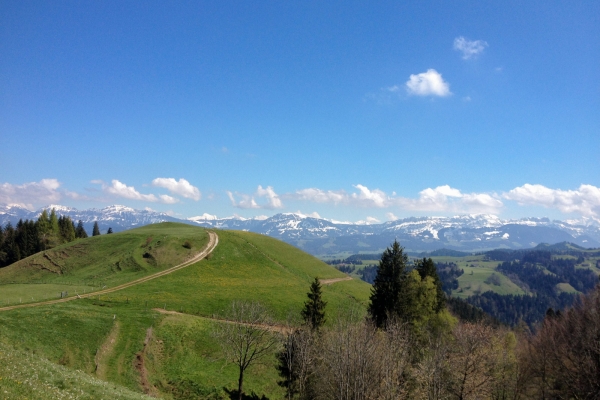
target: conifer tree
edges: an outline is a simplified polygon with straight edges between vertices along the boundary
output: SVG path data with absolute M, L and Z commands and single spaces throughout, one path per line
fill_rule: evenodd
M 110 226 L 107 231 L 107 234 L 112 234 L 113 232 L 112 228 Z
M 86 231 L 81 220 L 79 220 L 76 229 L 75 227 L 75 232 L 76 238 L 87 238 L 88 236 Z
M 382 255 L 374 282 L 371 290 L 370 303 L 368 310 L 369 315 L 378 328 L 385 327 L 388 318 L 396 316 L 402 317 L 401 313 L 403 308 L 402 299 L 408 259 L 399 243 L 395 240 L 391 248 L 387 248 Z
M 96 236 L 100 235 L 100 231 L 99 228 L 98 223 L 99 222 L 95 221 L 93 227 L 93 231 L 92 236 Z
M 57 211 L 53 208 L 51 209 L 49 220 L 49 230 L 52 236 L 53 235 L 58 236 L 59 232 L 58 218 L 56 212 Z
M 443 291 L 443 286 L 438 274 L 435 264 L 431 258 L 425 258 L 421 259 L 415 260 L 415 269 L 418 271 L 421 278 L 423 281 L 427 277 L 431 277 L 436 287 L 437 294 L 436 297 L 437 297 L 435 311 L 438 312 L 442 310 L 445 306 L 445 295 Z
M 301 314 L 305 322 L 310 328 L 312 330 L 317 330 L 325 323 L 325 307 L 327 303 L 322 298 L 322 291 L 319 279 L 316 276 L 310 287 L 310 291 L 307 293 L 308 299 L 305 303 Z
M 47 234 L 49 232 L 50 228 L 50 221 L 47 210 L 45 209 L 44 209 L 39 217 L 37 221 L 39 233 L 43 236 Z
M 75 229 L 72 220 L 67 216 L 61 216 L 58 221 L 60 237 L 63 242 L 72 242 L 75 238 Z

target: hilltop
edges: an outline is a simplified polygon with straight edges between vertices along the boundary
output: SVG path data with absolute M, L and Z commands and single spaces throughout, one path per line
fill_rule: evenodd
M 0 341 L 20 352 L 34 353 L 40 368 L 46 360 L 76 369 L 129 390 L 182 398 L 187 396 L 206 397 L 223 393 L 223 387 L 231 387 L 236 379 L 235 369 L 223 362 L 218 345 L 211 333 L 233 300 L 259 301 L 269 309 L 279 325 L 298 317 L 311 281 L 317 276 L 323 279 L 340 279 L 346 275 L 294 247 L 272 238 L 248 232 L 218 231 L 219 244 L 206 258 L 170 274 L 112 293 L 55 304 L 0 312 Z M 97 281 L 108 287 L 167 268 L 202 250 L 208 238 L 206 229 L 183 224 L 161 223 L 114 234 L 82 239 L 30 257 L 0 271 L 0 304 L 7 304 L 7 297 L 38 300 L 46 289 L 55 299 L 59 291 L 79 292 L 98 290 Z M 355 279 L 337 282 L 323 287 L 330 323 L 339 315 L 351 309 L 365 312 L 371 285 Z M 272 359 L 263 367 L 259 367 L 247 378 L 248 389 L 274 397 L 280 397 L 281 391 L 277 384 Z M 63 267 L 51 272 L 38 266 L 43 263 L 51 269 L 49 259 Z M 84 385 L 77 377 L 72 377 L 68 387 Z M 143 256 L 147 251 L 156 260 L 154 265 Z M 184 247 L 185 241 L 192 241 L 191 249 Z M 7 277 L 18 283 L 6 284 Z M 166 309 L 170 314 L 161 313 L 158 309 Z

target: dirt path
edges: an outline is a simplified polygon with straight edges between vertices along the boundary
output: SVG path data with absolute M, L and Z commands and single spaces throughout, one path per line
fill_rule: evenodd
M 34 307 L 44 305 L 48 305 L 97 296 L 107 294 L 146 282 L 156 278 L 164 276 L 176 271 L 184 268 L 201 260 L 213 251 L 216 247 L 218 243 L 218 234 L 209 231 L 209 242 L 203 250 L 190 259 L 178 265 L 145 277 L 123 284 L 110 288 L 86 294 L 73 296 L 66 298 L 35 303 L 23 304 L 4 307 L 0 308 L 0 312 L 22 308 Z
M 120 323 L 116 320 L 109 334 L 103 343 L 97 351 L 96 355 L 94 359 L 95 363 L 95 372 L 97 376 L 101 379 L 106 380 L 106 376 L 107 364 L 109 358 L 116 344 L 118 337 L 120 329 Z
M 320 283 L 323 285 L 329 285 L 337 282 L 346 281 L 352 280 L 353 278 L 349 276 L 347 276 L 343 278 L 325 279 L 320 279 Z
M 253 326 L 266 330 L 283 334 L 287 334 L 292 332 L 294 328 L 287 326 L 283 325 L 267 324 L 256 324 L 242 323 L 242 325 Z M 169 311 L 162 309 L 158 308 L 154 308 L 153 310 L 163 314 L 180 315 L 196 318 L 204 319 L 213 321 L 226 323 L 233 324 L 240 323 L 235 321 L 225 319 L 210 317 L 200 316 L 189 314 L 182 313 L 174 311 Z
M 148 372 L 145 366 L 146 351 L 149 344 L 152 339 L 153 331 L 152 327 L 147 329 L 143 347 L 142 351 L 138 352 L 134 360 L 134 366 L 140 377 L 140 384 L 142 387 L 144 393 L 153 397 L 156 397 L 158 393 L 156 389 L 150 382 L 148 378 Z

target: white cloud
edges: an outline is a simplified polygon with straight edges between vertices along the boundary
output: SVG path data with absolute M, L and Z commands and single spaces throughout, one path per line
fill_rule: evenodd
M 380 220 L 376 219 L 378 218 L 368 216 L 365 220 L 360 220 L 355 222 L 356 224 L 361 225 L 367 225 L 380 223 Z
M 171 192 L 172 194 L 176 194 L 186 198 L 192 199 L 196 201 L 200 200 L 201 194 L 198 188 L 192 185 L 186 180 L 180 177 L 179 182 L 173 178 L 157 178 L 152 181 L 152 185 L 156 187 L 160 187 L 165 188 Z
M 451 94 L 448 83 L 443 80 L 442 75 L 438 73 L 435 69 L 428 69 L 427 71 L 419 74 L 411 74 L 409 79 L 406 83 L 406 89 L 409 94 L 421 96 L 439 96 L 443 97 Z
M 399 199 L 398 203 L 404 208 L 410 210 L 423 211 L 467 213 L 497 213 L 503 206 L 503 202 L 499 200 L 495 194 L 477 193 L 463 194 L 460 190 L 453 188 L 448 185 L 445 185 L 434 188 L 428 188 L 421 191 L 417 199 Z
M 378 189 L 370 190 L 365 186 L 358 184 L 353 186 L 358 189 L 360 193 L 353 193 L 351 196 L 352 200 L 357 203 L 366 206 L 385 207 L 390 204 L 390 198 L 382 191 Z
M 394 221 L 399 219 L 396 215 L 391 212 L 387 212 L 389 213 L 386 213 L 386 217 L 388 221 Z
M 284 208 L 280 198 L 271 186 L 264 188 L 260 185 L 259 185 L 254 195 L 250 195 L 241 193 L 234 193 L 230 191 L 227 191 L 228 196 L 233 206 L 238 208 L 247 209 L 271 209 Z M 255 197 L 266 198 L 266 203 L 258 204 L 255 199 Z M 238 201 L 236 201 L 236 197 L 242 198 Z
M 306 189 L 299 190 L 291 197 L 297 198 L 295 199 L 306 201 L 318 203 L 332 203 L 337 204 L 347 202 L 348 196 L 345 191 L 330 191 L 332 190 L 325 191 L 320 189 L 314 188 L 308 188 Z
M 319 213 L 315 211 L 316 212 L 308 213 L 304 213 L 300 210 L 299 210 L 294 213 L 305 217 L 309 217 L 321 219 L 322 218 L 319 214 Z
M 178 203 L 178 199 L 167 195 L 161 195 L 157 196 L 153 194 L 143 194 L 139 192 L 132 186 L 128 186 L 118 180 L 112 180 L 110 185 L 108 185 L 102 181 L 95 180 L 91 183 L 101 184 L 104 192 L 119 197 L 134 200 L 153 202 L 158 202 L 168 204 Z
M 473 58 L 482 53 L 487 46 L 488 48 L 488 43 L 482 40 L 478 40 L 472 41 L 465 38 L 461 36 L 454 39 L 453 48 L 458 51 L 462 52 L 462 58 L 466 60 Z
M 57 179 L 43 179 L 38 182 L 31 182 L 20 185 L 16 185 L 8 183 L 4 183 L 0 185 L 0 203 L 19 205 L 30 209 L 34 209 L 34 204 L 46 204 L 58 202 L 62 197 L 61 191 L 58 190 L 61 184 Z
M 274 209 L 283 207 L 282 203 L 278 195 L 276 194 L 271 186 L 269 186 L 264 189 L 259 185 L 256 192 L 257 196 L 262 197 L 266 197 L 268 201 L 267 205 L 263 207 L 265 208 Z
M 578 213 L 584 216 L 596 217 L 600 216 L 600 188 L 590 185 L 583 184 L 576 190 L 569 190 L 553 189 L 537 184 L 525 184 L 525 185 L 515 188 L 502 195 L 506 199 L 515 201 L 521 205 L 531 205 L 557 209 L 564 213 Z
M 460 190 L 445 185 L 422 190 L 417 198 L 398 197 L 394 192 L 391 196 L 378 189 L 370 189 L 363 185 L 358 184 L 353 186 L 359 191 L 349 194 L 344 191 L 329 191 L 313 188 L 300 190 L 284 196 L 298 200 L 320 203 L 329 203 L 370 208 L 387 208 L 396 207 L 404 210 L 417 211 L 448 212 L 459 213 L 497 213 L 504 205 L 496 194 L 480 193 L 463 194 Z M 391 212 L 386 214 L 387 220 L 396 220 L 396 216 Z

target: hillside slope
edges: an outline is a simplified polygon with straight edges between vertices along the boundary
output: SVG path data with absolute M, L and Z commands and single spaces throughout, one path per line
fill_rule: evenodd
M 204 229 L 177 223 L 159 223 L 123 232 L 80 239 L 31 256 L 0 270 L 0 305 L 17 302 L 29 302 L 59 297 L 57 292 L 69 292 L 70 296 L 80 293 L 96 291 L 103 287 L 111 287 L 158 272 L 187 260 L 200 251 L 208 242 L 208 235 Z
M 345 278 L 344 274 L 296 248 L 272 238 L 246 232 L 218 231 L 219 244 L 210 256 L 194 264 L 165 276 L 111 294 L 54 305 L 0 312 L 0 341 L 21 351 L 34 352 L 45 359 L 79 370 L 138 392 L 144 392 L 167 398 L 225 398 L 225 388 L 235 387 L 237 377 L 235 369 L 223 361 L 220 347 L 212 335 L 224 312 L 233 300 L 261 301 L 282 325 L 291 318 L 297 321 L 311 281 L 317 276 L 323 279 Z M 181 230 L 192 229 L 192 234 L 206 239 L 205 231 L 197 227 L 166 224 L 157 225 L 112 235 L 104 235 L 88 240 L 97 241 L 91 248 L 103 249 L 90 254 L 87 264 L 82 258 L 78 267 L 66 268 L 66 276 L 84 277 L 115 262 L 96 259 L 93 254 L 105 257 L 110 254 L 113 260 L 123 257 L 114 249 L 129 242 L 130 256 L 140 262 L 140 253 L 147 237 L 152 236 L 152 243 L 160 237 L 164 243 L 182 243 Z M 329 323 L 351 308 L 364 314 L 371 286 L 362 281 L 350 280 L 323 286 Z M 271 357 L 248 373 L 247 389 L 274 399 L 281 397 L 282 392 L 276 383 L 275 358 Z M 39 271 L 31 272 L 31 262 L 28 269 L 24 264 L 10 276 L 22 283 L 2 287 L 39 287 L 45 284 L 26 284 L 28 276 L 40 282 Z M 152 310 L 158 307 L 183 313 L 176 315 L 166 315 Z M 119 276 L 131 276 L 118 271 L 105 277 L 116 282 Z M 191 248 L 199 251 L 202 238 Z M 126 234 L 137 234 L 137 242 Z M 42 272 L 52 278 L 56 273 Z M 54 279 L 65 279 L 60 274 Z

